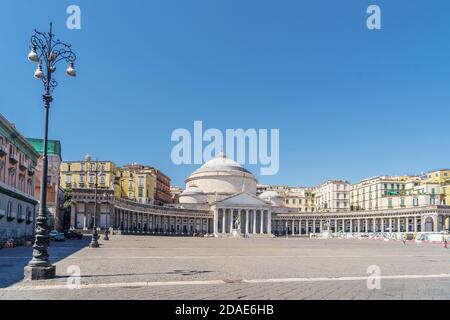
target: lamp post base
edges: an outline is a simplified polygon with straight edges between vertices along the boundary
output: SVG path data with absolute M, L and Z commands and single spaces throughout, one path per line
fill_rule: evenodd
M 99 248 L 100 245 L 99 244 L 96 240 L 95 242 L 91 242 L 89 245 L 89 247 L 94 248 Z
M 24 269 L 24 279 L 27 280 L 42 280 L 51 279 L 55 278 L 56 270 L 56 269 L 55 265 L 51 265 L 47 267 L 36 267 L 26 266 Z

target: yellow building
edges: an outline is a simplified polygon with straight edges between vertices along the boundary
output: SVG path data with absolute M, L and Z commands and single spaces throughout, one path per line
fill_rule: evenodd
M 119 169 L 119 173 L 120 197 L 142 203 L 153 204 L 155 200 L 156 184 L 156 175 L 153 168 L 137 164 L 133 164 L 129 165 L 126 165 Z
M 61 163 L 60 168 L 60 185 L 62 189 L 72 188 L 87 188 L 91 189 L 95 187 L 95 173 L 97 170 L 97 182 L 99 188 L 108 189 L 116 189 L 115 180 L 118 170 L 115 164 L 110 161 L 93 161 L 90 156 L 86 156 L 84 161 L 66 161 Z
M 284 207 L 297 209 L 299 213 L 303 213 L 314 212 L 316 205 L 315 200 L 315 196 L 311 188 L 298 187 L 296 188 L 288 188 L 281 193 L 280 195 L 282 199 L 282 206 Z
M 425 183 L 434 184 L 440 184 L 440 204 L 445 205 L 450 205 L 450 169 L 440 169 L 442 170 L 431 171 L 426 173 L 421 176 L 421 180 Z

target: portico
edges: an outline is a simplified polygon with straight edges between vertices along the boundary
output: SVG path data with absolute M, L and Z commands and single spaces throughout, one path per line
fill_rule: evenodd
M 244 192 L 242 192 L 216 202 L 212 205 L 212 209 L 214 212 L 214 235 L 227 235 L 231 234 L 233 230 L 239 230 L 240 233 L 244 235 L 271 234 L 271 215 L 270 204 L 259 198 L 251 194 Z

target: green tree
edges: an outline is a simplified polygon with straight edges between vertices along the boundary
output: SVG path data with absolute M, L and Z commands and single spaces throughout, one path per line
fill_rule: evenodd
M 70 208 L 72 201 L 72 195 L 73 191 L 70 187 L 65 189 L 64 190 L 64 200 L 63 207 L 66 209 Z

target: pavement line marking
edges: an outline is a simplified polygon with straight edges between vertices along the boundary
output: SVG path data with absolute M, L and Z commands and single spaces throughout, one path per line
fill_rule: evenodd
M 77 259 L 82 257 L 84 259 L 198 259 L 221 258 L 294 258 L 376 258 L 395 257 L 402 258 L 406 257 L 413 258 L 450 257 L 450 254 L 432 255 L 422 255 L 418 254 L 418 255 L 345 255 L 318 255 L 314 256 L 298 255 L 215 255 L 193 256 L 186 255 L 182 256 L 113 256 L 109 255 L 101 256 L 82 256 L 78 255 L 70 256 L 53 256 L 50 258 L 59 259 Z M 0 257 L 0 259 L 31 259 L 30 257 L 10 256 Z
M 47 285 L 23 286 L 19 285 L 0 289 L 0 292 L 12 291 L 52 290 L 65 289 L 69 290 L 82 289 L 109 288 L 135 288 L 142 287 L 165 286 L 201 285 L 227 284 L 234 283 L 250 283 L 254 284 L 263 283 L 277 283 L 300 282 L 314 282 L 337 281 L 365 281 L 370 278 L 366 276 L 355 276 L 351 277 L 327 277 L 305 278 L 282 278 L 242 280 L 210 280 L 188 281 L 177 281 L 155 282 L 128 282 L 106 283 L 81 284 L 76 288 L 70 288 L 66 285 Z M 432 274 L 428 275 L 393 275 L 379 276 L 379 279 L 418 279 L 441 278 L 450 278 L 450 274 Z
M 370 278 L 366 276 L 362 277 L 329 277 L 307 278 L 285 278 L 263 279 L 244 280 L 241 282 L 250 283 L 272 283 L 295 282 L 313 282 L 336 281 L 356 281 L 367 280 Z M 437 278 L 450 278 L 450 274 L 436 274 L 432 275 L 394 275 L 380 276 L 376 278 L 383 279 L 414 279 Z M 372 276 L 371 279 L 376 277 Z
M 78 288 L 70 288 L 66 285 L 47 285 L 25 286 L 19 286 L 4 288 L 0 289 L 0 292 L 5 291 L 19 291 L 42 290 L 49 290 L 66 289 L 70 290 L 79 289 L 106 288 L 118 288 L 141 287 L 164 286 L 196 285 L 204 285 L 221 284 L 225 284 L 226 282 L 222 280 L 207 280 L 203 281 L 178 281 L 156 282 L 130 282 L 106 283 L 80 284 Z

